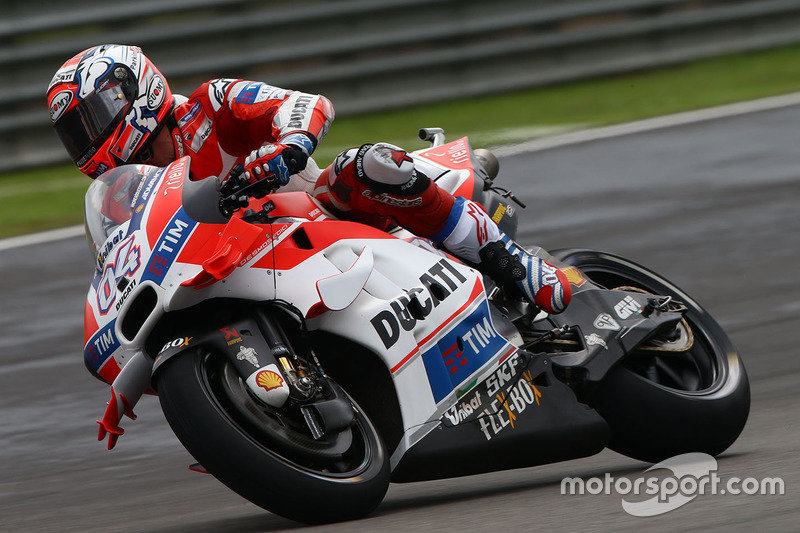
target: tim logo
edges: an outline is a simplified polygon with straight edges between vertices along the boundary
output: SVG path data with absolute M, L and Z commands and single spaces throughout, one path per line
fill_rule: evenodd
M 451 374 L 455 374 L 460 368 L 468 365 L 468 359 L 464 353 L 466 346 L 472 354 L 479 354 L 481 350 L 489 345 L 497 333 L 491 325 L 487 316 L 483 316 L 483 321 L 477 324 L 468 331 L 462 336 L 457 338 L 455 343 L 442 354 L 445 364 Z
M 488 306 L 484 303 L 466 317 L 432 347 L 424 352 L 422 356 L 435 401 L 439 402 L 476 371 L 499 352 L 509 347 L 505 340 L 495 331 L 488 314 Z
M 460 366 L 465 366 L 469 360 L 464 356 L 463 347 L 460 337 L 455 344 L 445 351 L 442 355 L 445 365 L 451 374 L 453 374 L 457 372 Z

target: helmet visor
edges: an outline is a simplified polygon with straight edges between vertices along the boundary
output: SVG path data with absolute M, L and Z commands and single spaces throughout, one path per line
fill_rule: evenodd
M 132 105 L 134 95 L 121 83 L 109 82 L 100 89 L 90 94 L 75 108 L 67 113 L 53 125 L 55 129 L 71 158 L 80 166 L 86 162 L 81 160 L 90 148 L 98 146 L 104 142 L 121 121 Z

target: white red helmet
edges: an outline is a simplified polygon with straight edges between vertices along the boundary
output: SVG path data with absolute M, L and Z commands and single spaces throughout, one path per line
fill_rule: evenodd
M 51 120 L 56 131 L 71 157 L 81 171 L 93 178 L 118 165 L 134 161 L 136 155 L 157 133 L 171 112 L 174 100 L 167 81 L 138 47 L 118 45 L 102 45 L 85 50 L 64 63 L 55 74 L 47 90 L 47 96 Z

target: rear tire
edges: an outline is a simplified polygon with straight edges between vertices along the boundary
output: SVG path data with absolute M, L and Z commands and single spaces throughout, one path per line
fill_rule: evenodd
M 388 458 L 384 445 L 374 426 L 355 402 L 356 422 L 343 433 L 346 438 L 314 440 L 303 427 L 253 399 L 232 365 L 223 357 L 201 349 L 180 355 L 167 362 L 156 375 L 156 384 L 164 416 L 181 442 L 197 461 L 221 482 L 248 500 L 276 514 L 304 523 L 322 523 L 360 518 L 371 512 L 382 500 L 388 488 L 390 473 Z
M 701 452 L 714 456 L 723 452 L 738 438 L 748 418 L 750 403 L 749 383 L 745 369 L 729 338 L 715 320 L 686 293 L 659 275 L 629 260 L 607 253 L 588 250 L 558 250 L 552 254 L 568 265 L 577 267 L 590 281 L 610 289 L 623 286 L 633 286 L 655 294 L 672 296 L 688 307 L 683 323 L 690 328 L 695 342 L 685 351 L 638 350 L 628 355 L 620 364 L 610 371 L 599 387 L 585 399 L 605 418 L 612 430 L 610 448 L 627 456 L 650 462 L 656 462 L 682 453 Z

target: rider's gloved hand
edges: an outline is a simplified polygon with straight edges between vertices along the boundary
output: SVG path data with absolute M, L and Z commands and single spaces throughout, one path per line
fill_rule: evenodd
M 254 151 L 245 159 L 243 177 L 249 183 L 261 182 L 271 189 L 275 189 L 288 183 L 290 175 L 305 168 L 308 156 L 296 148 L 283 144 L 267 144 Z
M 310 155 L 316 147 L 317 140 L 312 134 L 302 131 L 295 131 L 282 136 L 277 143 L 265 145 L 251 153 L 245 160 L 243 176 L 248 183 L 262 181 L 272 189 L 285 185 L 289 182 L 289 177 L 305 168 Z

